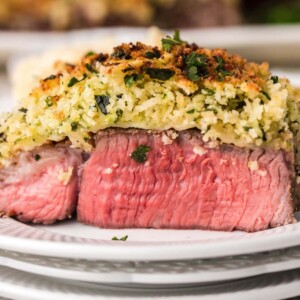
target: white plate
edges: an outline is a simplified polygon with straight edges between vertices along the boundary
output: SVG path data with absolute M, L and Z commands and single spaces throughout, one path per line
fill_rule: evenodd
M 134 230 L 104 230 L 72 222 L 67 222 L 49 226 L 30 226 L 8 219 L 0 219 L 0 249 L 4 249 L 39 255 L 72 258 L 83 258 L 106 260 L 138 260 L 142 261 L 149 260 L 178 260 L 206 258 L 245 254 L 295 246 L 300 244 L 300 223 L 285 226 L 256 233 L 249 234 L 242 232 L 218 232 L 195 230 L 180 231 L 174 230 L 146 230 L 142 229 Z M 124 39 L 128 39 L 128 35 L 133 35 L 133 40 L 146 32 L 142 29 L 129 31 L 123 28 L 103 30 L 100 32 L 108 34 L 114 32 Z M 274 37 L 274 33 L 277 29 L 282 34 L 287 30 L 294 34 L 300 27 L 294 26 L 289 28 L 284 27 L 270 28 L 261 28 L 257 42 L 262 45 L 262 32 L 267 32 Z M 235 32 L 246 33 L 254 38 L 255 29 L 251 28 L 232 28 L 226 31 L 229 36 Z M 210 35 L 202 36 L 200 30 L 186 31 L 190 41 L 198 36 L 199 41 Z M 68 33 L 70 39 L 76 39 L 93 38 L 90 34 L 82 31 L 80 35 Z M 111 237 L 129 235 L 128 241 L 124 242 L 111 241 Z M 40 45 L 48 35 L 43 38 L 39 33 L 36 38 L 36 42 L 40 41 Z M 8 102 L 1 104 L 1 110 L 7 108 Z M 11 36 L 12 40 L 21 44 L 21 40 Z M 271 45 L 271 40 L 268 34 L 266 40 L 267 44 Z M 290 41 L 290 35 L 285 37 L 285 42 Z M 6 33 L 2 33 L 0 38 L 7 37 Z M 94 37 L 98 35 L 98 30 L 94 30 Z M 11 43 L 5 43 L 6 47 L 12 47 Z M 295 43 L 300 42 L 300 39 L 295 39 Z M 27 40 L 23 39 L 22 43 L 26 44 Z M 5 46 L 0 42 L 0 48 Z M 221 30 L 218 34 L 226 32 Z
M 217 282 L 232 280 L 276 272 L 289 270 L 300 268 L 300 246 L 291 248 L 256 254 L 230 257 L 199 260 L 169 261 L 136 262 L 104 261 L 98 261 L 71 259 L 39 256 L 9 251 L 0 250 L 0 265 L 18 270 L 40 275 L 56 278 L 117 285 L 125 285 L 133 287 L 149 287 L 154 285 L 161 287 L 173 286 L 177 287 L 189 284 L 211 284 Z
M 142 229 L 126 229 L 120 230 L 104 229 L 83 225 L 74 221 L 68 221 L 49 226 L 37 226 L 27 225 L 8 218 L 2 218 L 0 222 L 0 249 L 45 256 L 99 260 L 140 261 L 156 261 L 179 260 L 207 258 L 246 254 L 285 248 L 300 245 L 300 223 L 293 224 L 253 233 L 248 233 L 236 231 L 232 232 L 192 230 L 164 230 Z M 128 234 L 128 241 L 112 241 L 112 236 L 120 237 Z
M 231 282 L 207 286 L 189 286 L 177 288 L 140 288 L 120 287 L 71 281 L 49 279 L 43 276 L 32 275 L 21 271 L 0 267 L 0 296 L 7 297 L 11 299 L 24 300 L 81 300 L 98 299 L 96 300 L 109 299 L 113 300 L 122 299 L 166 299 L 173 300 L 177 299 L 226 300 L 273 300 L 284 299 L 300 295 L 300 270 L 290 271 L 272 274 Z

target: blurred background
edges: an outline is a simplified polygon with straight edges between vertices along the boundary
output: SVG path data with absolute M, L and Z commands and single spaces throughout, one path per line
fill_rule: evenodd
M 140 41 L 154 45 L 160 45 L 160 41 L 163 34 L 172 34 L 173 30 L 179 28 L 183 39 L 203 47 L 214 48 L 226 48 L 229 52 L 239 54 L 250 60 L 258 62 L 269 61 L 272 69 L 278 76 L 285 75 L 291 79 L 292 83 L 300 86 L 300 0 L 0 0 L 0 108 L 8 97 L 18 99 L 28 92 L 38 79 L 50 73 L 54 61 L 61 60 L 71 63 L 76 63 L 87 50 L 99 52 L 110 52 L 112 47 L 124 42 L 130 42 Z M 163 33 L 157 29 L 147 30 L 154 26 L 161 29 Z
M 164 29 L 177 27 L 186 28 L 241 25 L 242 24 L 269 24 L 296 23 L 300 21 L 300 0 L 293 0 L 174 0 L 62 0 L 0 0 L 0 28 L 12 30 L 53 30 L 57 31 L 84 28 L 111 26 L 149 26 L 155 25 Z

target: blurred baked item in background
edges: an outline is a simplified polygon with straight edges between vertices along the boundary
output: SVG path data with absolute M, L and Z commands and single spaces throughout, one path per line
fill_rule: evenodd
M 165 9 L 165 7 L 159 7 L 157 10 L 156 25 L 167 28 L 188 27 L 206 27 L 223 26 L 236 25 L 241 23 L 241 19 L 239 11 L 239 0 L 186 0 L 182 1 L 179 0 L 170 2 L 169 9 Z
M 111 53 L 113 49 L 118 43 L 114 36 L 107 36 L 96 40 L 92 40 L 91 42 L 74 46 L 65 47 L 67 46 L 50 49 L 42 53 L 23 57 L 12 64 L 8 70 L 10 79 L 12 86 L 12 94 L 15 103 L 19 101 L 29 93 L 35 86 L 39 79 L 46 78 L 49 74 L 58 73 L 62 61 L 68 64 L 77 64 L 86 53 L 91 52 L 96 52 Z M 152 46 L 156 46 L 160 45 L 163 34 L 157 27 L 149 27 L 143 41 L 147 44 Z
M 0 29 L 25 30 L 66 30 L 70 29 L 107 26 L 144 26 L 157 25 L 163 28 L 182 27 L 190 27 L 232 25 L 240 23 L 239 8 L 239 0 L 187 0 L 183 1 L 177 0 L 96 0 L 45 0 L 41 1 L 31 0 L 1 0 L 0 5 Z

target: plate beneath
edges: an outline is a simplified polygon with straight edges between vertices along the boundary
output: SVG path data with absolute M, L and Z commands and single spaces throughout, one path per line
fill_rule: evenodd
M 34 275 L 0 266 L 0 296 L 6 297 L 10 299 L 27 300 L 48 300 L 59 299 L 70 300 L 109 299 L 113 300 L 120 299 L 190 299 L 213 300 L 217 299 L 228 300 L 252 299 L 261 300 L 271 300 L 284 299 L 300 295 L 300 270 L 296 270 L 260 276 L 247 279 L 206 286 L 194 286 L 175 288 L 140 288 L 120 287 L 71 281 L 50 279 L 46 277 Z
M 24 224 L 9 218 L 1 218 L 0 223 L 0 249 L 44 256 L 98 260 L 139 261 L 160 261 L 198 259 L 247 254 L 286 248 L 300 245 L 300 222 L 293 224 L 253 233 L 235 231 L 231 232 L 193 230 L 165 230 L 143 229 L 125 229 L 121 230 L 103 229 L 84 225 L 74 221 L 64 222 L 48 226 L 36 226 Z M 128 234 L 128 241 L 112 241 L 113 236 L 120 238 Z
M 206 285 L 218 282 L 240 279 L 248 277 L 300 268 L 300 247 L 298 247 L 255 254 L 230 257 L 199 260 L 163 261 L 142 262 L 98 261 L 49 257 L 45 257 L 2 250 L 0 250 L 0 265 L 18 270 L 40 275 L 57 278 L 114 285 L 117 286 L 124 285 L 132 287 L 182 287 L 188 285 Z

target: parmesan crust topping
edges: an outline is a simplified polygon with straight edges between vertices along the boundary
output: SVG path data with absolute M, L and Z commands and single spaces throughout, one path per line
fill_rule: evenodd
M 221 49 L 205 49 L 182 41 L 178 34 L 162 40 L 162 48 L 147 46 L 141 43 L 125 44 L 115 48 L 112 54 L 101 54 L 87 53 L 77 65 L 71 65 L 60 62 L 56 64 L 57 73 L 41 80 L 39 86 L 23 99 L 13 111 L 2 115 L 0 122 L 0 161 L 3 165 L 7 160 L 21 151 L 30 150 L 47 143 L 69 139 L 74 147 L 89 151 L 93 149 L 91 138 L 93 134 L 108 127 L 135 128 L 154 130 L 166 130 L 173 129 L 179 131 L 191 128 L 198 128 L 203 135 L 203 140 L 212 144 L 227 143 L 242 147 L 268 146 L 277 149 L 292 150 L 292 136 L 299 130 L 299 94 L 290 84 L 288 80 L 279 78 L 270 74 L 267 63 L 259 64 L 249 62 L 237 55 L 232 55 Z M 167 144 L 173 139 L 166 135 L 163 142 Z

